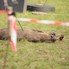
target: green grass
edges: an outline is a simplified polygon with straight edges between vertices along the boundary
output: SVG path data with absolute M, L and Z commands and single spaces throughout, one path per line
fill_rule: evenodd
M 13 52 L 12 49 L 11 45 L 10 43 L 9 48 L 7 60 L 7 65 L 6 69 L 69 69 L 69 35 L 68 36 L 64 36 L 66 37 L 62 40 L 64 41 L 59 42 L 61 41 L 58 41 L 54 43 L 47 43 L 45 42 L 41 43 L 41 42 L 36 43 L 20 40 L 22 41 L 17 41 L 17 47 L 18 51 L 17 52 Z M 31 14 L 31 12 L 27 11 L 26 14 L 28 15 L 26 15 L 22 13 L 17 13 L 17 17 L 20 18 L 25 18 L 40 19 L 45 20 L 58 21 L 69 22 L 69 0 L 48 0 L 46 3 L 46 5 L 50 5 L 55 6 L 55 12 L 46 12 L 47 14 L 47 16 L 35 15 Z M 69 34 L 69 28 L 68 26 L 63 26 L 53 25 L 39 24 L 24 22 L 20 22 L 23 28 L 26 29 L 35 29 L 44 31 L 44 32 L 48 33 L 52 31 L 54 31 L 60 34 Z M 4 68 L 3 67 L 4 58 L 6 50 L 6 48 L 8 41 L 6 41 L 0 40 L 0 69 Z M 0 14 L 0 28 L 7 28 L 8 25 L 7 16 L 6 14 Z M 28 0 L 28 3 L 38 4 L 39 3 L 38 0 Z M 20 28 L 19 24 L 17 22 L 17 28 Z M 42 5 L 43 4 L 45 0 L 41 0 Z

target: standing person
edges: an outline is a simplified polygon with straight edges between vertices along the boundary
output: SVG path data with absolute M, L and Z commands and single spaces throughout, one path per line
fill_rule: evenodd
M 7 8 L 9 6 L 7 0 L 4 0 L 4 7 Z M 11 0 L 14 4 L 18 4 L 17 0 Z

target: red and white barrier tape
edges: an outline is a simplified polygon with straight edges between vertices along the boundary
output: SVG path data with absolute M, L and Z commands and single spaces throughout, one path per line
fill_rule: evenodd
M 0 10 L 0 13 L 8 14 L 9 12 L 10 11 Z
M 33 19 L 23 18 L 17 18 L 16 20 L 28 22 L 38 23 L 45 24 L 49 24 L 56 25 L 69 26 L 69 22 L 62 22 L 54 21 L 42 20 Z M 10 12 L 2 10 L 0 10 L 0 13 L 4 13 L 9 14 Z
M 11 14 L 13 12 L 11 11 L 0 10 L 0 13 L 9 14 Z
M 69 26 L 69 22 L 62 22 L 54 21 L 42 20 L 33 19 L 25 18 L 16 18 L 16 20 L 28 22 L 38 23 L 45 24 L 58 25 Z
M 16 23 L 14 17 L 12 16 L 8 16 L 8 21 L 12 21 L 12 27 L 11 38 L 11 42 L 13 51 L 17 51 L 16 45 L 17 35 Z
M 8 16 L 8 21 L 11 21 L 12 23 L 12 27 L 11 38 L 11 42 L 13 51 L 17 51 L 16 44 L 17 38 L 17 34 L 16 23 L 15 18 L 12 16 Z M 10 11 L 0 10 L 0 13 L 9 14 L 13 13 Z

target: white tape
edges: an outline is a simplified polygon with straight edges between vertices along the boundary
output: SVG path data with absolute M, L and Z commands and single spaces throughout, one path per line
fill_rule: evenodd
M 69 22 L 62 22 L 54 21 L 42 20 L 33 19 L 25 18 L 16 18 L 16 20 L 28 22 L 32 22 L 37 23 L 46 24 L 59 25 L 65 26 L 69 26 Z

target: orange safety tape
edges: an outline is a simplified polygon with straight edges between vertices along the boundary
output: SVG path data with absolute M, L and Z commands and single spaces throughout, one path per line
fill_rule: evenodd
M 8 14 L 9 12 L 10 11 L 0 10 L 0 13 Z

